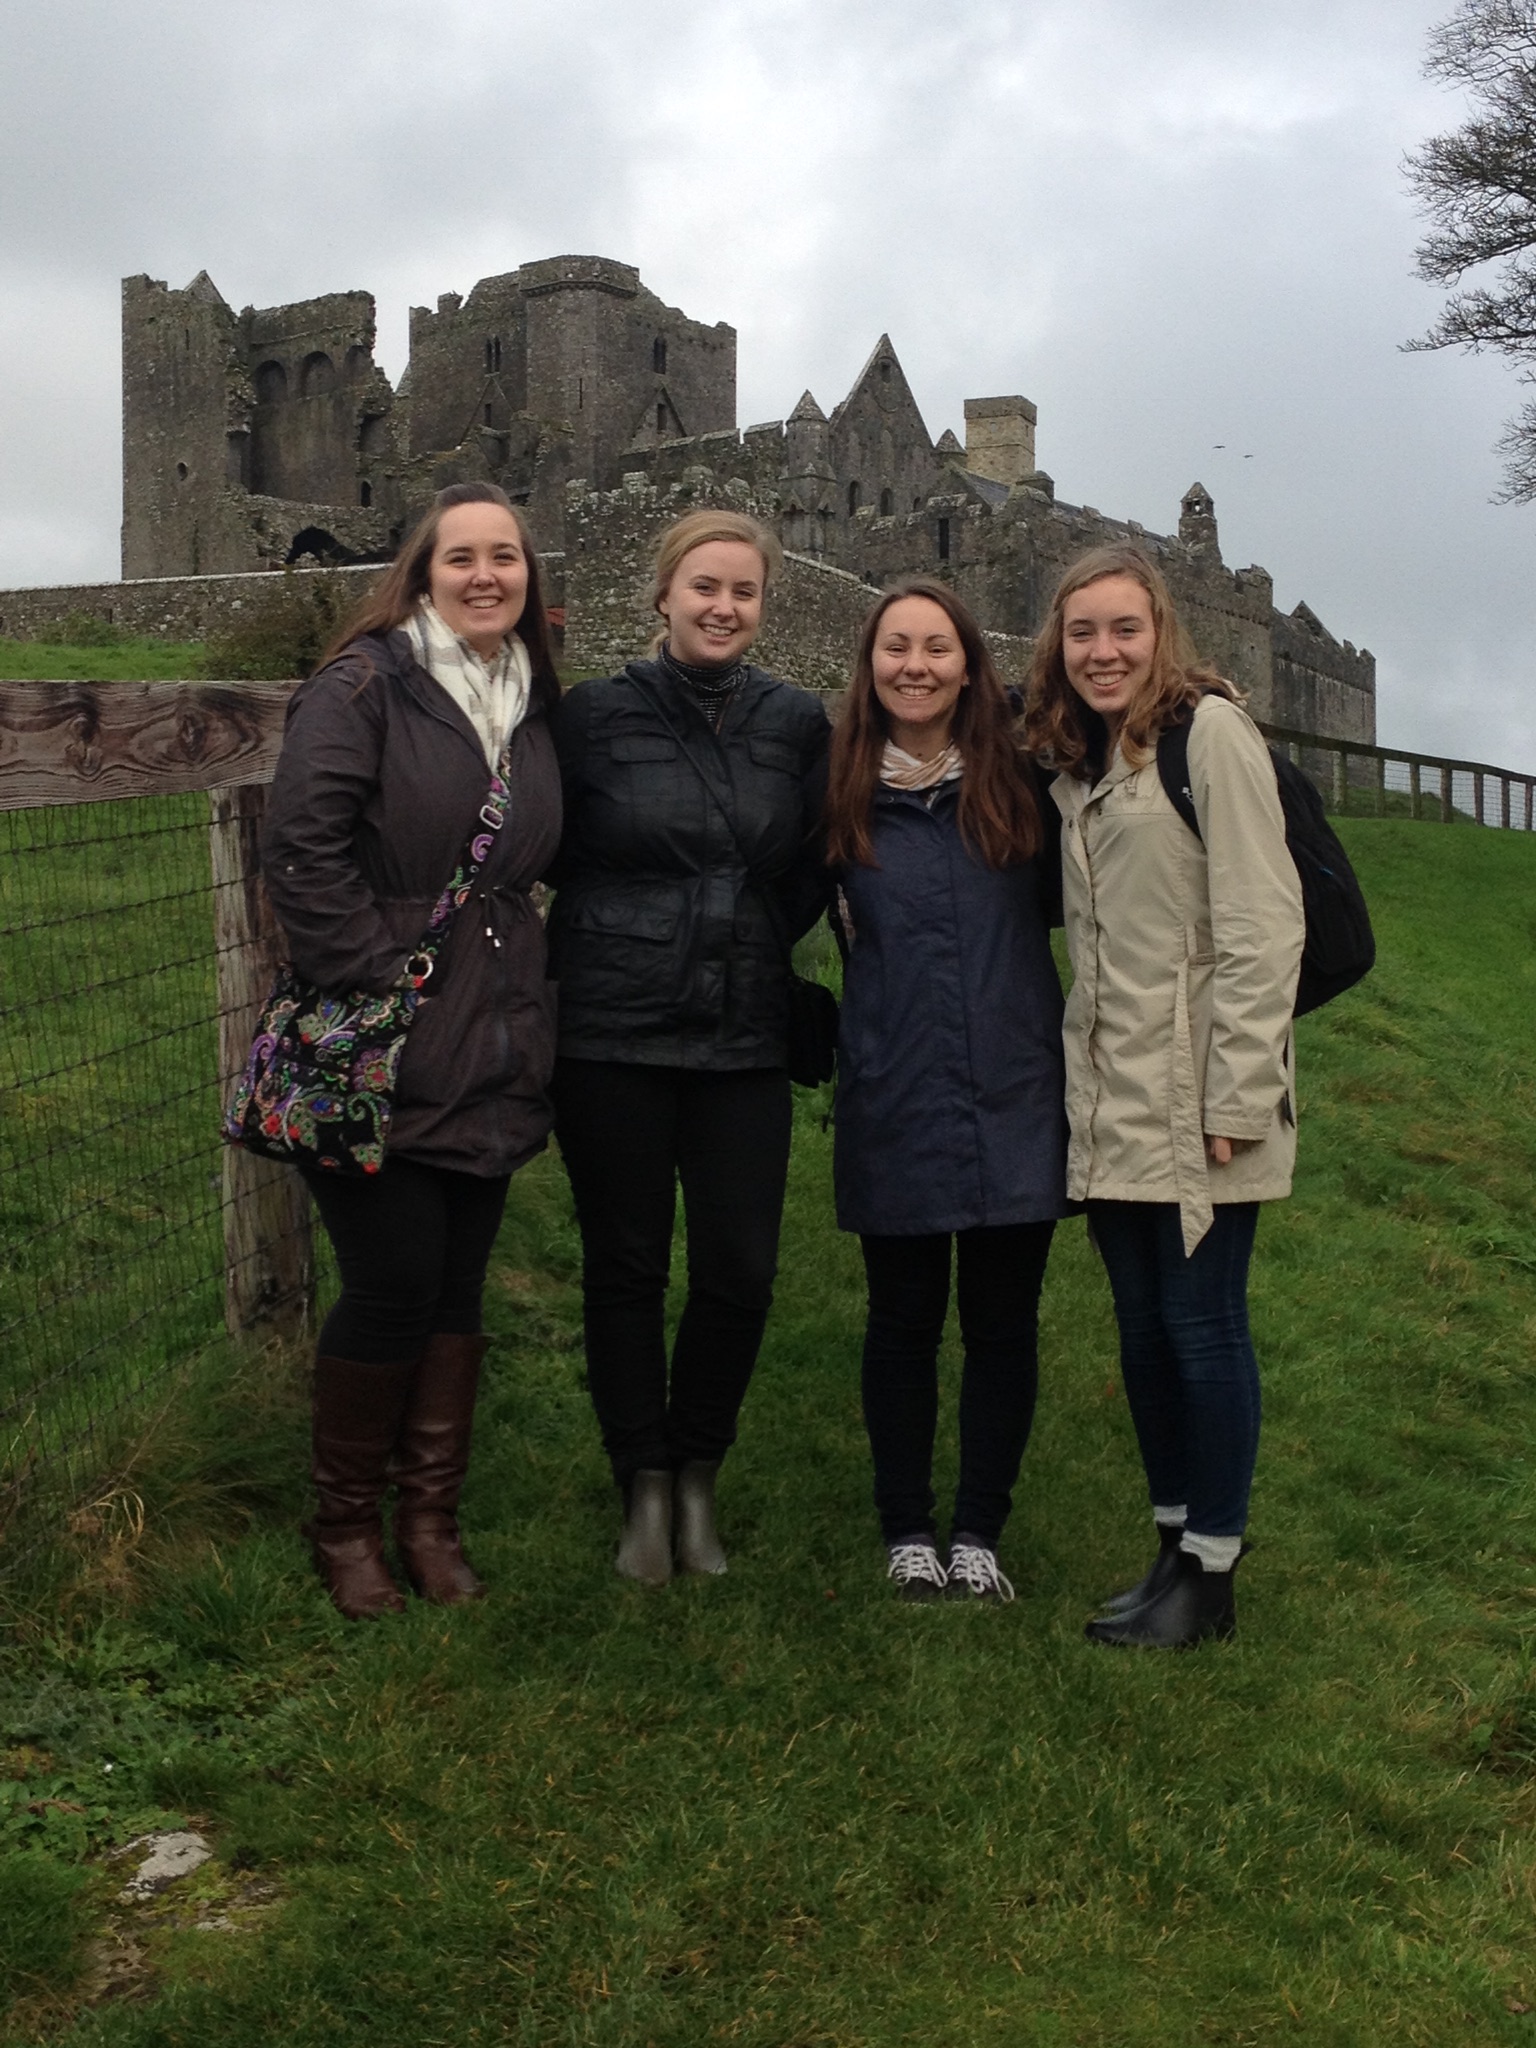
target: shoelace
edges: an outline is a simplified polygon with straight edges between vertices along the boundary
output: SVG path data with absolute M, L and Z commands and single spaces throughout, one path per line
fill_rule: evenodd
M 891 1548 L 888 1576 L 900 1583 L 923 1579 L 941 1588 L 947 1584 L 948 1576 L 935 1548 L 925 1543 L 897 1544 Z
M 981 1546 L 955 1545 L 951 1550 L 947 1576 L 950 1582 L 962 1583 L 974 1594 L 980 1596 L 993 1595 L 1005 1602 L 1015 1599 L 1015 1591 L 1010 1581 L 999 1569 L 995 1553 Z

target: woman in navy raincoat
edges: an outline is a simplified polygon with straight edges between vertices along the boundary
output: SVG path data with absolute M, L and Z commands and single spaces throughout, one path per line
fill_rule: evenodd
M 886 593 L 867 620 L 831 759 L 827 836 L 847 950 L 839 1055 L 835 1167 L 838 1224 L 860 1235 L 870 1294 L 861 1383 L 889 1573 L 904 1598 L 1013 1596 L 996 1554 L 1032 1422 L 1037 1387 L 1037 1305 L 1055 1221 L 1066 1212 L 1062 993 L 1048 938 L 1059 890 L 1058 823 L 1015 736 L 1012 710 L 974 617 L 944 583 L 916 578 Z M 960 1471 L 947 1565 L 939 1554 L 931 1470 L 937 1411 L 937 1361 L 954 1264 L 965 1359 L 960 1399 Z

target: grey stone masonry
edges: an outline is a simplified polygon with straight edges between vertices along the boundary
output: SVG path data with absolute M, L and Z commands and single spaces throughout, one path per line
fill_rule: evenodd
M 387 561 L 435 491 L 455 481 L 494 480 L 523 508 L 541 550 L 571 554 L 569 662 L 608 669 L 649 641 L 645 560 L 659 530 L 685 504 L 751 505 L 795 558 L 772 602 L 763 653 L 821 689 L 846 670 L 853 631 L 873 589 L 914 573 L 945 577 L 973 607 L 1015 673 L 1064 569 L 1088 548 L 1134 541 L 1161 564 L 1201 654 L 1243 687 L 1257 718 L 1342 739 L 1374 740 L 1376 678 L 1371 654 L 1335 637 L 1305 604 L 1279 614 L 1267 569 L 1223 564 L 1214 500 L 1199 482 L 1184 492 L 1174 532 L 1159 533 L 1061 498 L 1037 459 L 1037 407 L 1021 394 L 966 399 L 964 446 L 951 430 L 932 439 L 889 336 L 880 335 L 845 397 L 827 412 L 807 390 L 785 419 L 737 428 L 735 330 L 694 320 L 650 292 L 634 267 L 602 256 L 566 255 L 526 263 L 410 313 L 410 365 L 395 389 L 374 360 L 374 300 L 357 290 L 236 315 L 204 272 L 179 292 L 143 276 L 124 280 L 124 595 L 68 598 L 62 608 L 209 617 L 237 599 L 130 596 L 147 579 Z M 46 593 L 12 594 L 0 603 L 6 619 L 38 617 Z

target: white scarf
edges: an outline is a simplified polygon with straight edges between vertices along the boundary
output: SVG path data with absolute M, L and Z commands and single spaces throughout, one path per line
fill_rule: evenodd
M 428 599 L 403 624 L 416 658 L 470 720 L 480 740 L 489 766 L 496 769 L 510 736 L 527 711 L 531 688 L 531 662 L 524 644 L 515 632 L 506 635 L 500 651 L 488 662 L 445 623 Z
M 952 740 L 939 755 L 926 762 L 913 756 L 889 740 L 885 741 L 879 779 L 888 786 L 906 790 L 930 789 L 963 775 L 963 761 L 959 747 Z

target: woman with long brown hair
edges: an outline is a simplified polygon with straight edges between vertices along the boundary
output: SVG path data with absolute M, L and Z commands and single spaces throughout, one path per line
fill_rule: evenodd
M 1042 782 L 1016 739 L 1014 715 L 975 618 L 944 582 L 916 578 L 887 591 L 867 617 L 831 760 L 826 830 L 846 948 L 836 1116 L 835 1183 L 839 1226 L 860 1235 L 870 1295 L 861 1384 L 889 1575 L 903 1598 L 1013 1598 L 996 1554 L 1032 1423 L 1037 1387 L 1037 1306 L 1055 1221 L 1066 1212 L 1060 986 L 1048 939 L 1057 890 L 1055 814 L 1041 807 Z M 950 1294 L 953 1261 L 965 1358 L 960 1397 L 960 1469 L 946 1564 L 939 1553 L 931 1472 L 937 1414 L 937 1356 Z
M 324 991 L 386 993 L 411 974 L 414 952 L 498 781 L 508 797 L 500 830 L 484 834 L 473 890 L 443 940 L 402 1053 L 382 1170 L 360 1176 L 303 1169 L 336 1254 L 342 1290 L 320 1333 L 314 1379 L 313 1472 L 319 1505 L 309 1530 L 317 1566 L 338 1608 L 350 1618 L 373 1618 L 404 1607 L 383 1555 L 381 1503 L 391 1480 L 396 1488 L 395 1539 L 407 1579 L 425 1599 L 452 1604 L 485 1591 L 462 1555 L 457 1518 L 482 1358 L 481 1290 L 512 1173 L 546 1145 L 555 1012 L 546 973 L 543 927 L 529 895 L 558 844 L 561 789 L 547 720 L 559 694 L 536 554 L 520 515 L 495 485 L 466 483 L 444 490 L 290 704 L 262 845 L 264 878 L 298 973 Z
M 1084 1200 L 1114 1295 L 1125 1383 L 1160 1545 L 1150 1572 L 1087 1624 L 1090 1639 L 1113 1646 L 1180 1647 L 1234 1630 L 1233 1573 L 1240 1556 L 1259 1436 L 1259 1376 L 1248 1322 L 1247 1279 L 1260 1202 L 1288 1195 L 1296 1147 L 1292 1011 L 1304 935 L 1300 888 L 1287 845 L 1273 762 L 1232 687 L 1196 656 L 1156 563 L 1139 547 L 1097 549 L 1065 572 L 1036 645 L 1028 731 L 1057 774 L 1051 790 L 1062 816 L 1066 924 L 1074 975 L 1066 1016 L 1071 1195 Z M 1191 831 L 1165 789 L 1157 758 L 1160 734 L 1186 722 Z

